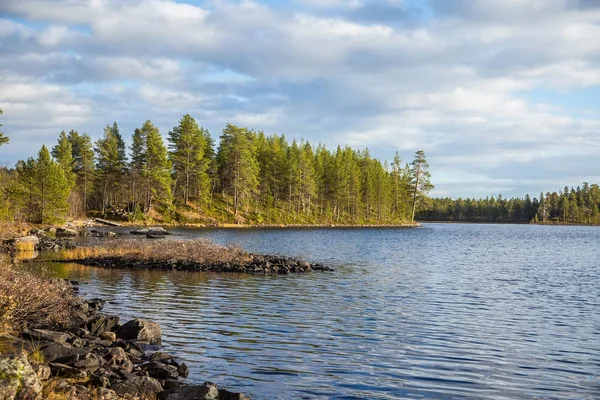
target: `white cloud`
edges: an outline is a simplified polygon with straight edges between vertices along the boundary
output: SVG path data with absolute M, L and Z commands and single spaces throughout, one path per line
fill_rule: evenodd
M 4 145 L 0 150 L 0 159 L 31 155 L 30 143 L 19 138 L 34 132 L 52 143 L 59 130 L 77 128 L 97 135 L 106 123 L 116 120 L 128 131 L 148 118 L 156 119 L 163 132 L 173 126 L 183 113 L 190 112 L 216 134 L 226 121 L 332 145 L 339 143 L 371 148 L 376 157 L 390 158 L 398 148 L 406 160 L 420 147 L 428 153 L 439 193 L 480 195 L 498 188 L 521 196 L 528 187 L 534 195 L 543 183 L 578 184 L 564 180 L 600 175 L 600 167 L 572 163 L 554 171 L 553 166 L 569 154 L 587 161 L 598 156 L 597 136 L 600 126 L 596 103 L 580 105 L 577 112 L 559 98 L 600 84 L 600 8 L 580 0 L 432 1 L 434 19 L 421 20 L 404 1 L 326 1 L 298 0 L 278 9 L 252 1 L 214 1 L 202 7 L 169 0 L 18 1 L 6 0 L 0 6 L 0 12 L 20 19 L 0 18 L 0 104 L 4 110 L 4 131 L 13 135 L 10 155 Z M 555 101 L 535 97 L 538 90 L 557 91 Z M 521 177 L 525 169 L 536 172 L 535 179 Z M 539 169 L 543 167 L 552 169 L 553 179 Z M 482 173 L 471 174 L 475 164 Z M 465 181 L 463 193 L 456 186 Z

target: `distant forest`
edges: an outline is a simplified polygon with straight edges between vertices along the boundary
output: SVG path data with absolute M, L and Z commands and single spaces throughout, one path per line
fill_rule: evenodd
M 290 142 L 282 135 L 271 135 L 228 124 L 223 130 L 217 146 L 207 130 L 199 126 L 191 115 L 186 115 L 166 134 L 166 143 L 158 128 L 149 120 L 133 131 L 128 145 L 116 122 L 105 127 L 102 138 L 93 143 L 88 134 L 74 130 L 59 133 L 56 145 L 50 150 L 43 145 L 36 156 L 18 162 L 15 168 L 0 168 L 0 220 L 50 223 L 70 217 L 95 216 L 122 220 L 173 223 L 300 224 L 397 224 L 410 222 L 418 211 L 429 205 L 427 194 L 432 188 L 425 154 L 419 150 L 410 162 L 403 162 L 397 152 L 390 164 L 371 157 L 368 149 L 356 150 L 346 146 L 330 150 L 320 143 L 316 147 L 304 140 Z M 0 144 L 7 145 L 8 137 L 1 136 Z
M 516 198 L 506 199 L 501 196 L 482 199 L 455 199 L 445 198 L 431 199 L 428 207 L 421 210 L 416 216 L 417 220 L 430 221 L 490 222 L 552 223 L 563 224 L 600 224 L 600 187 L 596 184 L 590 185 L 585 181 L 582 186 L 575 188 L 565 188 L 556 192 L 540 193 L 539 199 L 535 198 L 531 199 L 529 195 L 524 198 Z

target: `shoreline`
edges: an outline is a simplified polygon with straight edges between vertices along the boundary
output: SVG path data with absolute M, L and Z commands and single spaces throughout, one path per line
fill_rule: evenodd
M 0 394 L 2 399 L 38 399 L 53 395 L 92 400 L 116 400 L 134 398 L 143 399 L 176 400 L 184 398 L 206 398 L 226 400 L 250 400 L 246 395 L 219 388 L 216 384 L 209 382 L 200 385 L 190 384 L 185 381 L 189 373 L 188 366 L 169 353 L 161 351 L 162 330 L 157 322 L 137 318 L 121 324 L 119 315 L 101 313 L 106 301 L 99 299 L 86 299 L 79 294 L 79 282 L 66 282 L 74 295 L 72 319 L 60 326 L 28 328 L 13 335 L 0 334 L 0 343 L 3 349 L 0 355 Z

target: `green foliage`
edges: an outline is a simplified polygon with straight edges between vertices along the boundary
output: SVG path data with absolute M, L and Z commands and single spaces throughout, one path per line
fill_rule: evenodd
M 139 131 L 144 144 L 145 154 L 144 158 L 145 162 L 142 164 L 141 175 L 147 210 L 149 211 L 154 201 L 158 202 L 163 208 L 162 211 L 164 215 L 168 215 L 172 201 L 171 186 L 171 165 L 167 155 L 167 150 L 157 127 L 148 119 Z
M 9 138 L 5 136 L 4 136 L 3 132 L 0 131 L 0 146 L 9 142 Z M 1 108 L 0 111 L 0 115 L 3 114 L 3 110 Z M 0 128 L 2 125 L 3 124 L 0 124 Z
M 426 160 L 424 152 L 420 150 L 415 153 L 415 157 L 411 164 L 411 179 L 410 183 L 412 194 L 412 207 L 411 220 L 414 220 L 417 207 L 426 208 L 428 198 L 427 193 L 435 187 L 430 182 L 430 178 L 429 165 Z
M 75 175 L 73 171 L 75 164 L 73 156 L 73 148 L 71 143 L 68 139 L 64 130 L 59 134 L 58 144 L 52 148 L 52 155 L 58 163 L 63 171 L 64 175 L 68 182 L 70 187 L 73 187 L 75 184 Z

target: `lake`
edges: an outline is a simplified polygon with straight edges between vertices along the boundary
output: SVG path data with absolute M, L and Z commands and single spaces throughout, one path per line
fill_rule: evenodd
M 118 271 L 63 264 L 45 265 L 53 273 L 83 282 L 81 289 L 85 297 L 101 297 L 108 301 L 106 312 L 119 314 L 123 320 L 134 317 L 153 319 L 162 325 L 164 347 L 186 361 L 191 369 L 189 381 L 201 383 L 208 379 L 230 390 L 240 391 L 255 399 L 382 399 L 413 398 L 448 399 L 459 398 L 488 399 L 592 399 L 600 396 L 600 227 L 466 224 L 426 224 L 419 229 L 172 229 L 183 237 L 208 237 L 219 243 L 237 242 L 250 252 L 284 254 L 335 267 L 335 272 L 275 276 L 146 271 Z

